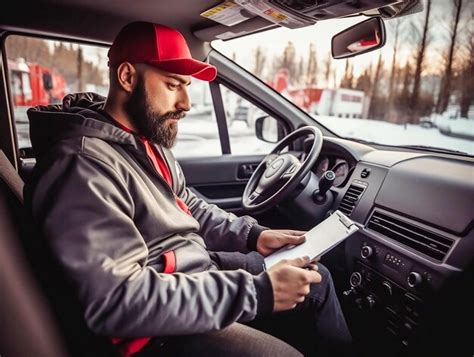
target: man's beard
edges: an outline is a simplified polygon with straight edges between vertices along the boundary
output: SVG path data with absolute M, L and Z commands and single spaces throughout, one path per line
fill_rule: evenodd
M 174 146 L 176 140 L 178 127 L 177 123 L 167 119 L 180 119 L 184 117 L 186 113 L 182 110 L 167 113 L 160 115 L 153 111 L 151 107 L 149 98 L 146 92 L 143 76 L 139 75 L 137 84 L 131 95 L 129 100 L 126 104 L 125 109 L 139 133 L 151 141 L 166 148 L 170 148 Z

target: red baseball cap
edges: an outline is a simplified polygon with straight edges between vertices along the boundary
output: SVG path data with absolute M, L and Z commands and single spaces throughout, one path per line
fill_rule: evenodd
M 155 66 L 165 71 L 177 74 L 185 75 L 189 75 L 201 80 L 208 81 L 214 80 L 217 74 L 216 67 L 204 62 L 193 59 L 185 39 L 181 33 L 174 29 L 166 26 L 147 22 L 137 21 L 126 25 L 118 34 L 108 52 L 109 65 L 116 65 L 123 62 L 138 63 L 143 63 Z

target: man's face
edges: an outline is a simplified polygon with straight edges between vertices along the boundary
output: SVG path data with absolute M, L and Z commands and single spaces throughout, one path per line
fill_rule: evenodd
M 152 67 L 141 64 L 137 73 L 138 77 L 136 85 L 127 103 L 125 109 L 139 134 L 143 135 L 151 141 L 164 147 L 170 148 L 175 144 L 178 127 L 178 120 L 183 119 L 190 107 L 190 102 L 187 90 L 187 87 L 190 83 L 189 76 L 176 75 L 158 70 Z

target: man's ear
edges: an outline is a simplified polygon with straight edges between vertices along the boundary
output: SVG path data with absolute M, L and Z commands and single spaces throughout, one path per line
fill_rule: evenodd
M 131 93 L 137 81 L 138 73 L 137 69 L 129 62 L 122 62 L 117 68 L 116 75 L 117 73 L 117 81 L 121 88 L 128 93 Z

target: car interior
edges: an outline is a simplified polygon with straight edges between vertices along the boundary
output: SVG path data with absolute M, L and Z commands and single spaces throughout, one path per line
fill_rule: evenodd
M 183 1 L 19 0 L 5 5 L 0 14 L 1 60 L 0 82 L 0 230 L 1 289 L 0 308 L 0 356 L 111 356 L 115 353 L 105 338 L 94 336 L 83 321 L 78 303 L 66 278 L 55 264 L 41 233 L 23 209 L 23 187 L 35 165 L 34 150 L 20 142 L 20 132 L 26 124 L 19 119 L 16 111 L 8 42 L 14 35 L 93 46 L 107 50 L 120 28 L 128 22 L 139 20 L 155 22 L 176 28 L 185 36 L 194 58 L 207 61 L 217 67 L 218 77 L 208 85 L 212 115 L 203 110 L 206 122 L 215 126 L 217 145 L 212 155 L 193 155 L 194 145 L 206 145 L 206 139 L 195 140 L 189 135 L 189 154 L 176 155 L 188 185 L 199 197 L 237 215 L 249 214 L 266 227 L 309 230 L 339 209 L 354 222 L 360 230 L 320 258 L 332 273 L 337 293 L 354 340 L 354 354 L 358 356 L 474 356 L 474 346 L 471 324 L 474 319 L 474 154 L 404 145 L 387 145 L 338 135 L 276 90 L 211 45 L 214 40 L 226 41 L 283 27 L 298 28 L 357 15 L 361 21 L 371 19 L 379 29 L 375 45 L 352 51 L 349 46 L 333 47 L 333 57 L 345 58 L 369 51 L 376 53 L 385 42 L 384 24 L 397 17 L 408 17 L 419 11 L 425 1 L 408 0 L 402 1 L 378 0 L 354 1 L 341 0 Z M 234 124 L 250 129 L 266 149 L 242 154 L 234 152 L 229 131 Z M 232 124 L 223 97 L 227 90 L 258 109 L 259 117 L 252 121 L 239 121 L 237 113 Z M 226 7 L 239 7 L 241 19 L 227 24 L 216 21 L 214 15 Z M 262 176 L 272 166 L 286 177 L 284 181 L 263 183 Z M 287 19 L 279 24 L 263 11 L 268 8 L 276 9 Z M 357 41 L 356 26 L 348 37 L 341 32 L 340 41 Z M 275 127 L 275 137 L 268 140 L 267 127 Z M 473 149 L 474 140 L 466 138 Z M 51 77 L 45 79 L 51 89 Z M 73 93 L 74 86 L 65 89 Z M 326 175 L 329 169 L 336 175 Z

